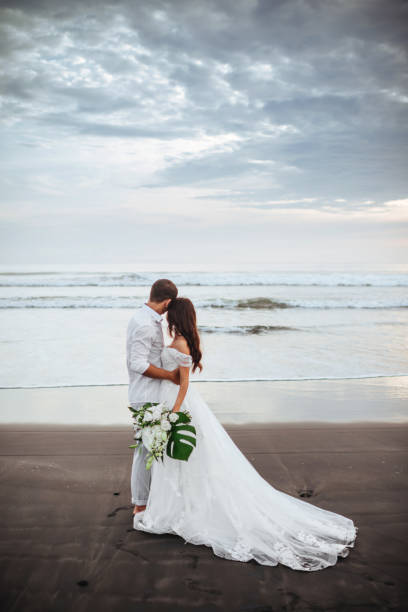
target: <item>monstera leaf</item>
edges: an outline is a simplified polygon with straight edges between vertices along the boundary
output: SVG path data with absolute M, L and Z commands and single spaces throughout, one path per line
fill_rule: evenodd
M 168 456 L 174 459 L 187 461 L 196 445 L 196 438 L 195 440 L 196 431 L 195 427 L 189 424 L 188 425 L 189 418 L 181 412 L 179 412 L 179 419 L 176 424 L 172 428 L 168 441 L 166 451 Z

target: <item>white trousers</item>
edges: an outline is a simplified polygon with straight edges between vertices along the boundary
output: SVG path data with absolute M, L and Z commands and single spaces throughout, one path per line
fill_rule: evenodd
M 141 505 L 146 505 L 148 498 L 150 489 L 151 477 L 151 470 L 146 470 L 146 459 L 148 452 L 146 448 L 142 445 L 142 448 L 135 449 L 133 459 L 131 475 L 131 498 L 132 504 L 140 506 Z M 130 405 L 135 408 L 140 407 L 144 403 L 131 403 Z
M 143 445 L 141 450 L 135 448 L 133 459 L 131 478 L 131 492 L 132 504 L 140 506 L 141 505 L 146 505 L 149 496 L 151 477 L 151 471 L 146 469 L 146 457 L 148 453 L 147 449 Z

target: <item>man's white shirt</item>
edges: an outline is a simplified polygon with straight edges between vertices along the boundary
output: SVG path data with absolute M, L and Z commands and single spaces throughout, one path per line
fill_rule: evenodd
M 154 402 L 159 400 L 160 379 L 149 378 L 143 374 L 151 364 L 157 367 L 161 367 L 161 354 L 164 344 L 162 325 L 162 316 L 145 304 L 137 310 L 129 322 L 127 330 L 127 365 L 129 377 L 128 397 L 130 405 L 143 403 L 149 401 Z

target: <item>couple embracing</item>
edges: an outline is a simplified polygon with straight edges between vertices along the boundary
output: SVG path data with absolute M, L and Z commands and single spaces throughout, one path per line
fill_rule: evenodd
M 188 461 L 176 460 L 165 454 L 163 462 L 154 461 L 151 470 L 146 469 L 146 448 L 134 454 L 131 478 L 134 529 L 157 534 L 170 533 L 182 537 L 186 542 L 211 547 L 215 555 L 227 559 L 246 562 L 253 559 L 260 564 L 274 566 L 281 563 L 297 570 L 310 571 L 322 569 L 335 564 L 339 556 L 345 557 L 354 545 L 357 529 L 352 520 L 341 515 L 320 508 L 276 489 L 261 476 L 238 448 L 201 396 L 189 383 L 190 370 L 202 369 L 200 343 L 194 306 L 188 298 L 178 298 L 178 289 L 169 279 L 159 279 L 152 285 L 149 300 L 132 316 L 127 329 L 127 364 L 129 376 L 129 404 L 136 409 L 147 402 L 165 402 L 175 413 L 183 406 L 191 415 L 196 431 L 196 446 Z M 172 343 L 164 347 L 162 320 L 166 311 L 168 328 Z
M 160 278 L 151 288 L 149 300 L 134 315 L 129 323 L 127 333 L 127 364 L 129 376 L 129 405 L 136 409 L 147 402 L 157 402 L 167 399 L 173 402 L 172 408 L 175 412 L 179 410 L 188 390 L 190 366 L 202 369 L 200 345 L 196 324 L 194 307 L 190 300 L 183 298 L 177 298 L 178 290 L 172 281 Z M 134 504 L 134 514 L 145 510 L 150 488 L 151 472 L 145 468 L 147 451 L 143 446 L 140 453 L 135 450 L 132 467 L 131 484 L 132 503 Z M 169 330 L 173 338 L 171 346 L 165 349 L 162 325 L 163 315 L 166 311 Z M 163 369 L 163 361 L 167 363 L 171 369 Z M 169 357 L 164 356 L 169 350 L 173 350 Z M 177 391 L 177 398 L 173 397 Z

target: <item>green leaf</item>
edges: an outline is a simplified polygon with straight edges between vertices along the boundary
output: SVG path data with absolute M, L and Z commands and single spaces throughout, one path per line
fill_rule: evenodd
M 169 438 L 166 451 L 168 456 L 174 459 L 187 461 L 196 445 L 196 438 L 187 434 L 192 433 L 195 437 L 196 433 L 196 430 L 194 426 L 184 423 L 177 424 L 172 427 Z
M 132 406 L 128 406 L 128 409 L 135 414 L 140 413 L 138 412 L 142 409 L 152 408 L 151 407 L 158 405 L 158 402 L 147 402 L 140 407 L 138 408 L 133 408 Z
M 140 449 L 141 444 L 141 440 L 139 440 L 134 444 L 129 446 L 129 448 L 138 448 Z
M 190 418 L 184 413 L 179 411 L 179 412 L 175 413 L 179 416 L 177 423 L 176 421 L 176 424 L 181 423 L 188 423 L 190 422 Z

